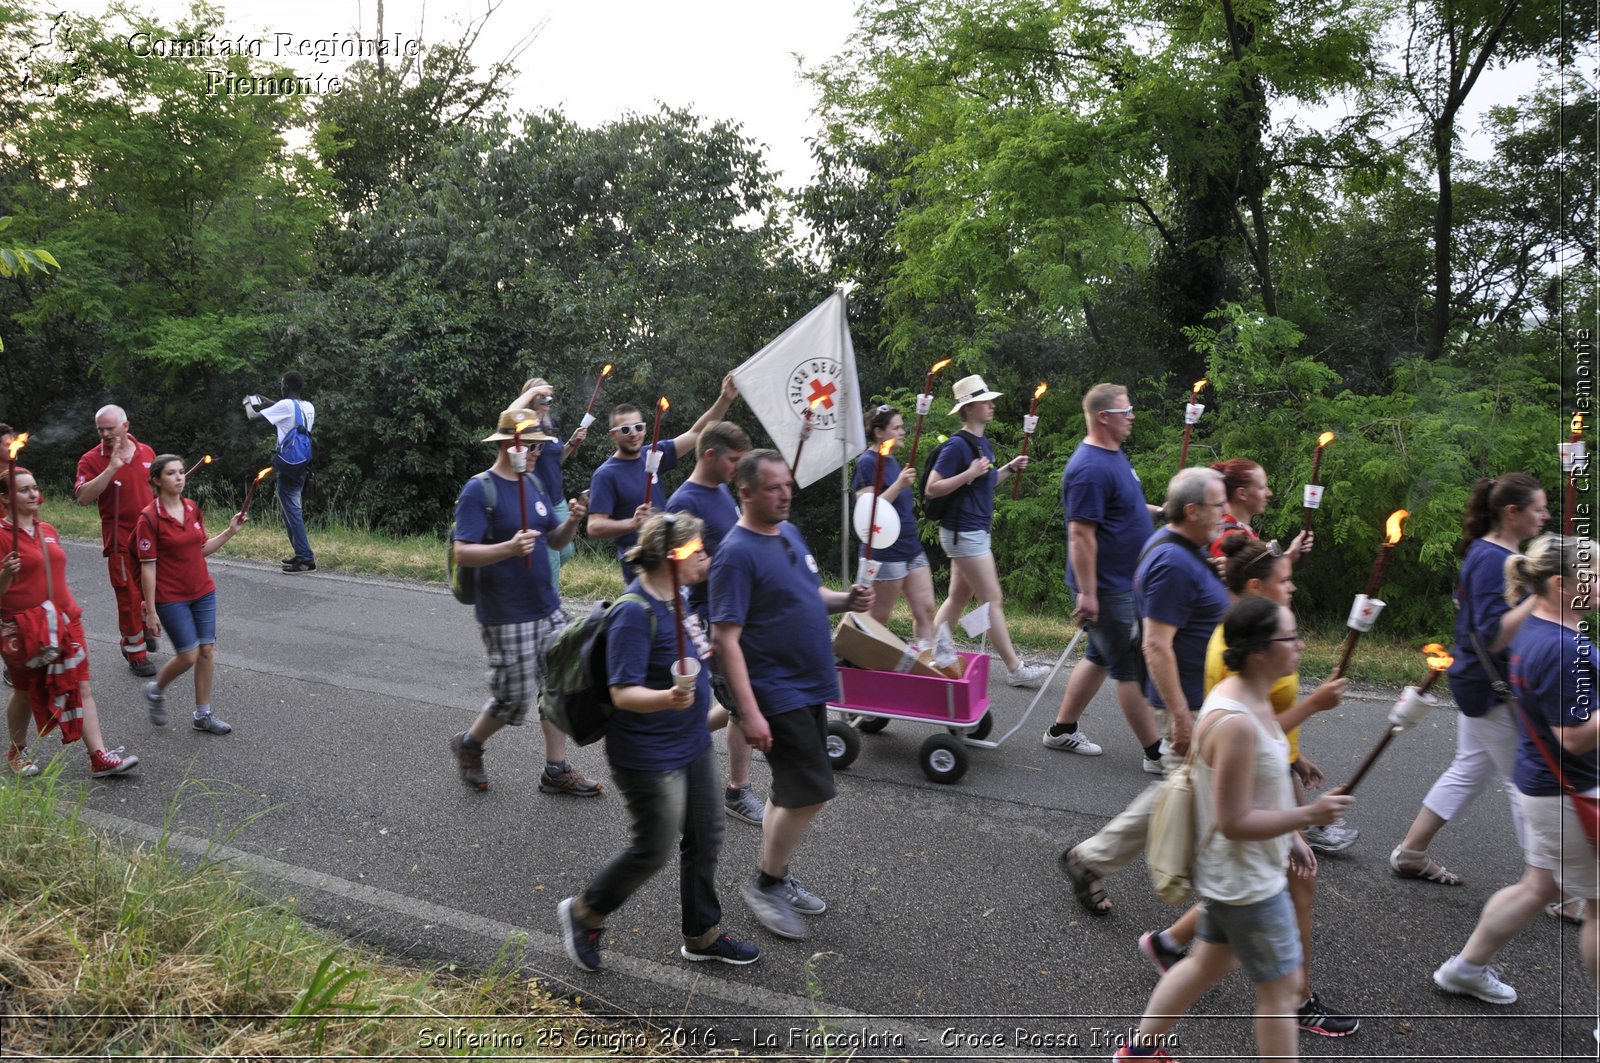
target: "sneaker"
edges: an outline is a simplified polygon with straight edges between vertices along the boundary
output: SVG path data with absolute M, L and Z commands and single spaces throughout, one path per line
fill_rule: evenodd
M 482 792 L 489 788 L 489 783 L 483 768 L 483 759 L 481 746 L 477 750 L 468 749 L 464 744 L 465 732 L 452 737 L 449 742 L 449 747 L 456 760 L 461 779 L 468 787 Z
M 1157 1048 L 1153 1054 L 1143 1054 L 1135 1055 L 1126 1046 L 1118 1048 L 1112 1059 L 1117 1060 L 1141 1060 L 1170 1061 L 1170 1063 L 1181 1063 L 1177 1059 L 1165 1050 Z
M 740 787 L 725 789 L 725 809 L 728 815 L 748 823 L 759 825 L 763 823 L 764 809 L 764 802 L 753 794 L 752 784 L 748 783 Z
M 1049 672 L 1049 668 L 1041 665 L 1029 665 L 1022 663 L 1018 667 L 1007 672 L 1007 682 L 1013 687 L 1036 687 Z
M 680 955 L 687 960 L 699 962 L 714 960 L 733 965 L 749 965 L 760 958 L 760 950 L 754 945 L 739 941 L 724 932 L 710 945 L 702 949 L 694 949 L 686 944 L 680 947 Z
M 41 774 L 41 769 L 29 755 L 26 749 L 11 745 L 8 750 L 8 761 L 10 768 L 14 774 L 20 777 L 29 778 L 35 777 Z
M 1517 994 L 1514 988 L 1500 980 L 1490 966 L 1473 975 L 1464 974 L 1459 968 L 1460 958 L 1458 954 L 1450 958 L 1433 973 L 1433 980 L 1441 989 L 1451 993 L 1471 996 L 1490 1004 L 1508 1005 L 1517 1001 Z
M 603 788 L 602 784 L 591 781 L 575 768 L 570 767 L 559 776 L 552 776 L 546 771 L 541 771 L 538 788 L 542 792 L 562 794 L 578 797 L 592 797 L 600 795 Z
M 288 574 L 293 574 L 316 571 L 317 566 L 314 561 L 293 560 L 282 565 L 281 571 Z
M 151 678 L 155 676 L 158 670 L 154 663 L 146 658 L 139 660 L 128 660 L 128 667 L 133 675 L 143 678 Z
M 592 972 L 600 970 L 603 965 L 599 949 L 604 927 L 586 928 L 578 920 L 574 911 L 576 898 L 570 896 L 558 904 L 558 922 L 564 949 L 569 958 L 582 969 Z
M 1314 825 L 1304 830 L 1304 837 L 1309 846 L 1317 850 L 1328 853 L 1336 853 L 1344 851 L 1353 846 L 1360 834 L 1360 830 L 1346 826 L 1342 820 L 1331 825 Z
M 1314 992 L 1309 999 L 1298 1009 L 1297 1024 L 1300 1029 L 1326 1037 L 1344 1037 L 1355 1033 L 1359 1028 L 1359 1020 L 1355 1017 L 1334 1013 L 1323 1004 Z
M 157 636 L 146 633 L 145 640 L 145 648 L 147 655 L 159 652 L 159 640 Z
M 123 774 L 138 764 L 137 755 L 121 755 L 120 751 L 102 750 L 90 753 L 91 769 L 91 778 L 98 778 Z
M 1164 975 L 1173 966 L 1188 955 L 1188 949 L 1174 950 L 1163 946 L 1159 932 L 1145 932 L 1139 939 L 1139 950 L 1147 958 L 1160 974 Z
M 193 729 L 217 735 L 226 735 L 234 729 L 229 724 L 209 713 L 194 715 L 193 720 Z
M 167 711 L 165 706 L 166 696 L 157 686 L 153 679 L 144 685 L 144 695 L 147 705 L 150 722 L 158 726 L 164 726 L 167 722 Z
M 1042 742 L 1046 747 L 1087 756 L 1100 756 L 1103 752 L 1102 746 L 1092 742 L 1082 731 L 1056 735 L 1047 731 L 1043 736 Z
M 781 882 L 766 888 L 759 887 L 759 878 L 753 875 L 741 886 L 741 896 L 759 922 L 768 930 L 778 936 L 794 940 L 805 940 L 809 932 L 803 920 L 788 899 L 787 882 Z
M 791 873 L 785 879 L 783 885 L 786 899 L 797 912 L 806 915 L 820 915 L 828 909 L 825 901 L 802 886 Z
M 1141 758 L 1141 768 L 1145 773 L 1160 776 L 1165 776 L 1165 769 L 1160 758 L 1152 759 L 1146 756 Z

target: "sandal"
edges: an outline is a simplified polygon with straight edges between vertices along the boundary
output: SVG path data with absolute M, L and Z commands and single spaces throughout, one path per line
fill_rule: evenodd
M 1464 884 L 1464 880 L 1422 851 L 1410 850 L 1397 846 L 1391 853 L 1389 862 L 1395 874 L 1403 878 L 1413 878 L 1448 886 L 1459 886 Z M 1402 854 L 1409 859 L 1402 863 Z
M 1545 906 L 1544 911 L 1549 915 L 1571 924 L 1581 924 L 1586 914 L 1586 902 L 1583 898 L 1567 897 L 1560 901 L 1551 903 Z
M 1104 880 L 1098 877 L 1078 860 L 1073 849 L 1068 849 L 1061 854 L 1059 861 L 1062 872 L 1071 882 L 1074 895 L 1079 904 L 1092 914 L 1099 916 L 1109 915 L 1113 908 L 1104 887 Z

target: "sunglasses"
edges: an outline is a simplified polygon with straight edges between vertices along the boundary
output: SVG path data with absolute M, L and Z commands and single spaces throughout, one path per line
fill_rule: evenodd
M 634 434 L 636 433 L 641 434 L 645 431 L 646 425 L 643 421 L 630 424 L 614 426 L 608 431 L 613 433 Z
M 1100 412 L 1125 416 L 1132 416 L 1134 409 L 1131 405 L 1126 407 L 1110 408 Z

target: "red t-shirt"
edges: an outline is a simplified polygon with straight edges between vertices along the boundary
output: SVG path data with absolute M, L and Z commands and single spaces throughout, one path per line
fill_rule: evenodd
M 81 612 L 68 587 L 65 575 L 67 559 L 56 529 L 49 524 L 35 520 L 35 535 L 19 534 L 17 552 L 21 560 L 21 570 L 0 599 L 0 613 L 13 615 L 41 605 L 45 601 L 47 585 L 41 546 L 49 551 L 50 575 L 53 595 L 51 599 L 62 614 L 69 619 L 76 619 Z M 12 528 L 9 518 L 0 518 L 0 553 L 10 553 Z
M 138 515 L 154 498 L 148 477 L 156 455 L 150 446 L 138 442 L 130 433 L 129 440 L 134 443 L 134 455 L 131 461 L 119 469 L 96 500 L 102 524 L 103 554 L 111 556 L 115 550 L 126 550 Z M 103 445 L 98 445 L 80 457 L 74 487 L 75 492 L 110 466 L 110 457 Z
M 1225 510 L 1222 515 L 1221 524 L 1221 529 L 1218 535 L 1209 545 L 1209 552 L 1212 557 L 1224 557 L 1222 547 L 1223 542 L 1229 535 L 1242 533 L 1253 539 L 1260 537 L 1249 524 L 1240 522 L 1229 512 Z
M 182 522 L 174 519 L 158 501 L 139 514 L 135 526 L 136 555 L 140 562 L 156 561 L 156 603 L 162 604 L 195 600 L 214 590 L 215 586 L 204 557 L 203 548 L 208 538 L 199 505 L 185 497 L 182 501 L 184 517 Z M 156 515 L 155 524 L 151 519 L 152 510 Z

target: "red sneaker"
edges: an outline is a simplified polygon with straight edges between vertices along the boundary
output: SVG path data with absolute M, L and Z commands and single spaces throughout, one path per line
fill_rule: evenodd
M 13 744 L 8 747 L 8 762 L 13 773 L 21 777 L 37 777 L 42 771 L 25 750 Z
M 130 754 L 120 754 L 107 750 L 91 751 L 91 777 L 98 778 L 123 774 L 138 764 L 137 756 Z

